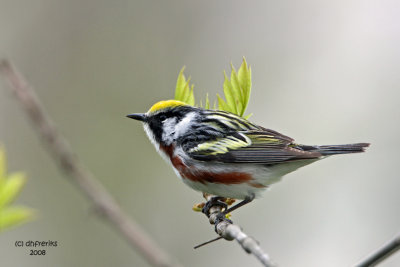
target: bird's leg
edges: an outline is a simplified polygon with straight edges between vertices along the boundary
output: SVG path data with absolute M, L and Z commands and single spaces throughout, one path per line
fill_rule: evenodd
M 237 204 L 229 208 L 224 210 L 223 213 L 223 214 L 227 214 L 239 208 L 240 207 L 244 206 L 244 205 L 249 203 L 253 201 L 255 197 L 255 195 L 253 194 L 249 196 L 248 196 L 243 200 Z
M 217 196 L 212 197 L 209 201 L 208 200 L 202 209 L 202 212 L 208 216 L 206 217 L 210 217 L 210 208 L 214 206 L 218 206 L 222 207 L 223 211 L 218 212 L 216 215 L 214 223 L 215 227 L 215 231 L 218 235 L 217 227 L 220 222 L 225 221 L 231 224 L 234 223 L 228 218 L 227 214 L 248 203 L 250 203 L 253 199 L 254 201 L 255 195 L 253 194 L 251 195 L 246 197 L 245 199 L 234 206 L 230 208 L 228 208 L 228 204 L 223 201 L 227 199 L 226 198 Z M 222 237 L 218 237 L 214 239 L 203 243 L 193 248 L 195 248 L 195 249 L 202 246 L 218 240 Z M 206 199 L 206 197 L 203 192 L 203 195 Z
M 222 200 L 224 199 L 223 197 L 215 196 L 216 197 L 212 197 L 209 201 L 207 201 L 205 205 L 202 209 L 202 212 L 208 217 L 210 216 L 210 212 L 209 211 L 211 207 L 215 206 L 219 206 L 226 210 L 228 209 L 228 205 Z
M 253 201 L 255 197 L 255 195 L 253 194 L 251 195 L 246 197 L 245 199 L 234 206 L 230 208 L 225 208 L 224 211 L 221 212 L 217 214 L 215 224 L 215 230 L 217 233 L 217 225 L 222 221 L 228 221 L 226 222 L 232 223 L 232 222 L 229 218 L 228 220 L 227 214 L 228 214 L 233 211 Z

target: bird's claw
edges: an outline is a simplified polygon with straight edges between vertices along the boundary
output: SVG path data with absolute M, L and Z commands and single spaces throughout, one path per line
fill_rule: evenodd
M 208 218 L 210 215 L 210 208 L 214 206 L 220 206 L 223 210 L 227 210 L 228 206 L 223 200 L 225 198 L 219 197 L 212 197 L 209 201 L 208 200 L 202 209 L 202 211 Z

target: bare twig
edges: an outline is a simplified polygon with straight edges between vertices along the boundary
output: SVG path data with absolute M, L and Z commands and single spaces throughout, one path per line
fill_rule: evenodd
M 264 252 L 257 241 L 253 238 L 244 233 L 239 226 L 234 224 L 227 220 L 217 220 L 217 216 L 221 213 L 222 209 L 220 205 L 210 206 L 209 213 L 210 211 L 209 220 L 211 224 L 215 225 L 216 231 L 218 235 L 226 240 L 230 241 L 235 240 L 239 243 L 246 252 L 254 255 L 264 266 L 269 267 L 277 266 L 272 261 L 268 255 L 268 254 Z M 205 197 L 208 202 L 211 199 L 212 195 L 206 195 Z
M 149 263 L 154 266 L 181 266 L 174 260 L 151 239 L 140 226 L 127 216 L 112 197 L 98 181 L 89 170 L 78 161 L 65 138 L 57 131 L 49 116 L 45 111 L 37 97 L 34 90 L 29 85 L 21 74 L 6 60 L 0 61 L 0 71 L 10 83 L 11 88 L 27 113 L 33 124 L 37 129 L 39 134 L 42 138 L 49 152 L 58 163 L 61 169 L 78 187 L 91 202 L 95 208 L 136 250 L 138 250 Z
M 359 263 L 354 266 L 359 267 L 366 267 L 375 266 L 377 265 L 389 257 L 393 254 L 400 249 L 400 234 L 398 234 L 398 235 L 378 249 L 369 255 Z

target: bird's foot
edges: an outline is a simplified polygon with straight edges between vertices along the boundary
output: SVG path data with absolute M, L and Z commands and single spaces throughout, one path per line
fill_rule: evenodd
M 214 206 L 220 206 L 224 211 L 228 209 L 228 204 L 226 204 L 223 200 L 225 199 L 222 197 L 215 196 L 217 197 L 213 197 L 208 201 L 207 201 L 202 209 L 202 211 L 208 218 L 210 215 L 210 208 Z
M 204 207 L 206 203 L 205 202 L 201 202 L 201 203 L 194 204 L 192 208 L 193 211 L 197 212 L 201 212 Z

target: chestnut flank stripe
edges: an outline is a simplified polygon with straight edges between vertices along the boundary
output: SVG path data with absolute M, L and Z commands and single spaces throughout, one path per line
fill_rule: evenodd
M 214 173 L 207 171 L 200 171 L 194 170 L 186 166 L 181 159 L 177 156 L 173 156 L 173 152 L 174 148 L 173 145 L 169 146 L 164 146 L 160 145 L 160 149 L 168 155 L 170 159 L 172 164 L 179 172 L 184 179 L 188 179 L 194 182 L 199 182 L 203 184 L 208 183 L 216 183 L 229 185 L 232 184 L 236 184 L 247 183 L 251 186 L 257 188 L 262 188 L 266 186 L 258 183 L 252 182 L 252 178 L 250 174 L 240 172 L 220 173 Z
M 216 183 L 229 185 L 232 184 L 239 184 L 247 182 L 252 180 L 252 176 L 246 173 L 235 172 L 227 173 L 214 173 L 206 171 L 200 171 L 190 172 L 184 171 L 186 172 L 181 173 L 183 177 L 192 181 L 197 182 L 204 183 L 202 184 L 209 183 Z

